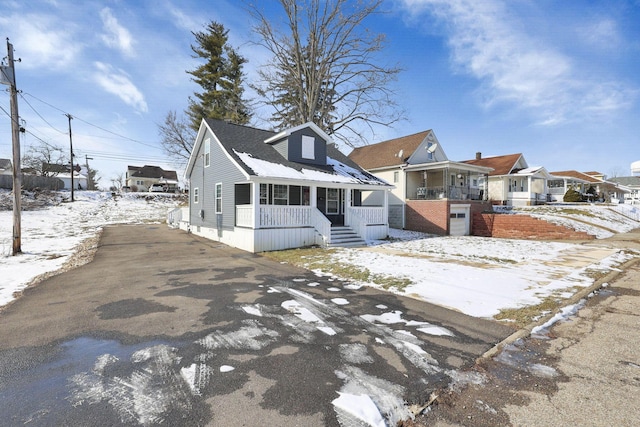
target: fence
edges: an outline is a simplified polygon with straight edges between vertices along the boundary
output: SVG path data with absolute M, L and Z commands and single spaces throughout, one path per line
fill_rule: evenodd
M 32 175 L 22 175 L 21 180 L 22 189 L 29 191 L 37 189 L 48 190 L 60 190 L 64 188 L 64 182 L 60 179 L 53 177 L 47 177 Z M 0 175 L 0 188 L 13 190 L 13 179 L 12 175 Z

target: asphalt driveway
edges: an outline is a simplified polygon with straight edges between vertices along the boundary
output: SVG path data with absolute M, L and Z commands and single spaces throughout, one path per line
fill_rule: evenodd
M 0 412 L 6 425 L 240 425 L 355 426 L 354 413 L 366 407 L 368 415 L 377 411 L 388 426 L 410 415 L 409 404 L 423 404 L 433 391 L 454 381 L 473 381 L 465 371 L 477 357 L 514 331 L 504 325 L 471 317 L 427 303 L 324 277 L 163 226 L 118 226 L 105 229 L 93 262 L 54 277 L 26 290 L 21 298 L 0 311 Z

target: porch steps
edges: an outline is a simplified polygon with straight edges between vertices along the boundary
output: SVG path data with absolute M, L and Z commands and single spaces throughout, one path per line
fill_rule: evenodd
M 335 226 L 335 225 L 331 227 L 331 242 L 328 247 L 349 247 L 366 246 L 366 242 L 348 226 Z

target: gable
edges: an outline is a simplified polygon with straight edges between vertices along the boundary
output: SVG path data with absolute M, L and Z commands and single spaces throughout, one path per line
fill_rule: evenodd
M 413 153 L 412 153 L 407 161 L 408 164 L 420 164 L 440 162 L 448 161 L 447 157 L 441 145 L 435 136 L 434 131 L 429 131 L 426 137 L 418 146 Z

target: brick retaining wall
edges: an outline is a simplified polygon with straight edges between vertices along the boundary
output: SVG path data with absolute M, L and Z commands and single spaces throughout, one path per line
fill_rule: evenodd
M 555 224 L 523 214 L 474 213 L 473 218 L 472 235 L 486 237 L 525 239 L 560 240 L 591 240 L 596 237 L 581 231 L 577 231 L 570 228 Z

